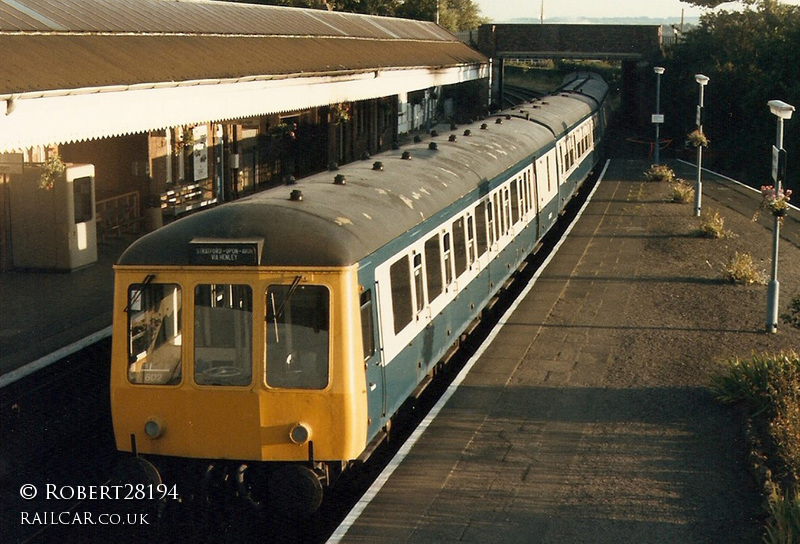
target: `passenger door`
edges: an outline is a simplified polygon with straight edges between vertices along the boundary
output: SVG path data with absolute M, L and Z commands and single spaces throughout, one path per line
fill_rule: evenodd
M 359 283 L 362 288 L 359 298 L 362 335 L 367 392 L 368 410 L 368 439 L 372 439 L 385 424 L 386 403 L 385 396 L 385 367 L 383 361 L 380 337 L 377 284 L 371 274 L 359 274 Z

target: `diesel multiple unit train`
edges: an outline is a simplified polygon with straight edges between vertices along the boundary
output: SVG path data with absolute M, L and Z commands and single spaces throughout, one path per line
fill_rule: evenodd
M 365 458 L 382 439 L 399 407 L 420 388 L 557 219 L 562 208 L 598 161 L 598 146 L 605 130 L 607 84 L 596 74 L 573 74 L 557 92 L 522 107 L 397 150 L 300 180 L 295 186 L 274 188 L 179 220 L 135 241 L 116 264 L 111 389 L 113 425 L 118 449 L 132 452 L 153 480 L 166 479 L 176 467 L 193 467 L 200 488 L 221 476 L 256 507 L 298 502 L 311 511 L 319 506 L 324 488 L 352 462 Z

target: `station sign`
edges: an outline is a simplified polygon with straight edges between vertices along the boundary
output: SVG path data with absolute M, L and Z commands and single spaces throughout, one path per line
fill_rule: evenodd
M 194 265 L 207 266 L 257 266 L 260 262 L 261 251 L 263 246 L 263 239 L 230 240 L 218 239 L 201 239 L 193 239 L 190 244 L 190 251 L 189 262 Z
M 18 175 L 23 173 L 23 153 L 0 153 L 0 175 L 5 174 L 13 174 Z
M 665 118 L 664 114 L 653 114 L 651 118 L 651 122 L 654 124 L 663 124 L 665 119 Z

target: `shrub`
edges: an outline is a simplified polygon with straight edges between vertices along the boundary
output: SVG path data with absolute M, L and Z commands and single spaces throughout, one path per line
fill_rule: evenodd
M 672 169 L 665 165 L 652 165 L 648 171 L 644 174 L 646 179 L 649 181 L 654 181 L 663 182 L 661 181 L 671 182 L 675 179 L 675 175 Z
M 795 351 L 771 356 L 753 354 L 749 360 L 734 359 L 724 372 L 713 377 L 712 386 L 718 399 L 727 403 L 743 402 L 747 406 L 751 419 L 764 422 L 753 427 L 765 430 L 766 451 L 757 451 L 756 455 L 762 457 L 772 470 L 765 472 L 770 481 L 769 512 L 770 516 L 764 541 L 771 544 L 787 544 L 797 542 L 800 535 L 800 357 Z
M 769 512 L 771 517 L 767 524 L 766 533 L 764 537 L 764 542 L 768 544 L 793 544 L 797 542 L 800 535 L 800 493 L 791 494 L 779 494 L 778 496 L 770 498 L 769 505 Z
M 715 239 L 726 237 L 731 234 L 724 229 L 724 219 L 717 210 L 707 210 L 703 212 L 701 220 L 699 231 L 700 236 Z
M 735 283 L 746 285 L 759 284 L 766 284 L 766 274 L 755 267 L 752 257 L 747 253 L 740 254 L 736 252 L 724 267 L 723 271 L 727 279 Z
M 693 186 L 680 179 L 676 179 L 674 183 L 672 183 L 672 201 L 678 203 L 688 203 L 694 201 L 695 191 Z

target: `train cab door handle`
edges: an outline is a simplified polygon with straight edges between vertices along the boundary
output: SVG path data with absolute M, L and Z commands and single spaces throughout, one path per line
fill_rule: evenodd
M 377 384 L 372 382 L 369 382 L 369 390 L 371 391 L 375 391 L 377 388 Z

